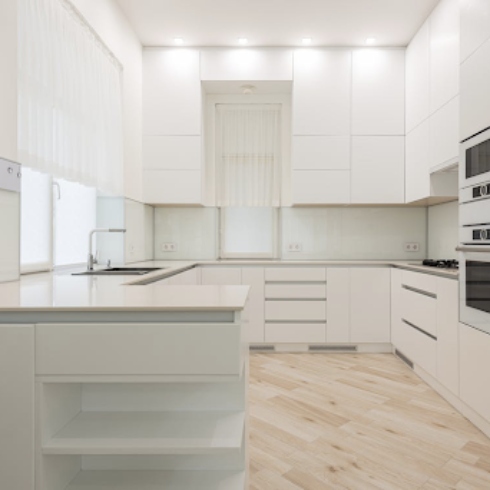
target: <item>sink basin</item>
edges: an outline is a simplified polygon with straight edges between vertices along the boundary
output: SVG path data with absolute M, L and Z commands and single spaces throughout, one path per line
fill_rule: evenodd
M 86 271 L 78 273 L 74 273 L 71 275 L 86 275 L 95 276 L 100 275 L 104 276 L 111 275 L 144 275 L 148 273 L 162 269 L 163 268 L 141 267 L 114 267 L 116 268 L 111 268 L 95 270 L 91 271 Z

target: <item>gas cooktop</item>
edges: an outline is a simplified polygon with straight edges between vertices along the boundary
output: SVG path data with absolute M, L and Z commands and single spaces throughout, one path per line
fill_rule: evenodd
M 458 269 L 459 267 L 459 262 L 456 260 L 441 260 L 425 259 L 422 263 L 424 266 L 441 268 L 450 269 Z

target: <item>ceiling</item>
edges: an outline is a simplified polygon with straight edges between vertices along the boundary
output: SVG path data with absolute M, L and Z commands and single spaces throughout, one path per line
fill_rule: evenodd
M 439 0 L 117 0 L 144 46 L 172 46 L 174 38 L 182 38 L 186 46 L 236 46 L 239 37 L 247 37 L 249 46 L 299 46 L 303 37 L 312 38 L 311 46 L 363 46 L 368 37 L 376 38 L 376 46 L 406 46 Z

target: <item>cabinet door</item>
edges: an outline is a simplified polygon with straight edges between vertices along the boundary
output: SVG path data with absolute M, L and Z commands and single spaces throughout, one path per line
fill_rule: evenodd
M 143 50 L 143 135 L 201 135 L 201 106 L 200 55 L 198 50 L 175 48 L 148 48 Z
M 429 90 L 430 84 L 429 79 L 430 61 L 429 48 L 429 23 L 427 20 L 422 26 L 407 48 L 406 55 L 406 128 L 407 133 L 411 131 L 429 116 Z
M 143 175 L 143 180 L 145 201 L 150 204 L 200 204 L 202 200 L 201 170 L 144 170 Z
M 293 173 L 293 204 L 343 204 L 350 203 L 350 171 L 346 170 L 295 170 Z
M 430 17 L 430 110 L 431 114 L 455 97 L 459 92 L 459 68 L 460 64 L 459 47 L 459 0 L 442 0 L 435 8 Z
M 169 277 L 165 284 L 172 285 L 195 285 L 199 284 L 198 279 L 198 269 L 194 268 Z
M 201 169 L 201 137 L 184 135 L 178 136 L 153 135 L 143 137 L 143 167 L 146 169 L 169 170 L 197 170 Z
M 34 449 L 35 445 L 34 422 L 34 361 L 35 357 L 34 346 L 34 326 L 15 325 L 11 326 L 1 325 L 0 330 L 0 475 L 0 488 L 11 490 L 34 490 Z
M 405 203 L 405 152 L 403 136 L 353 136 L 352 141 L 352 157 L 351 186 L 352 190 L 351 203 L 373 203 L 377 204 L 390 203 Z
M 350 284 L 351 298 L 351 342 L 390 342 L 390 268 L 350 268 L 351 280 Z
M 233 267 L 203 267 L 201 270 L 201 285 L 242 285 L 242 272 L 241 268 Z
M 405 135 L 405 51 L 401 49 L 380 49 L 366 48 L 353 51 L 352 124 L 352 134 L 359 135 Z
M 260 343 L 264 342 L 264 299 L 265 295 L 264 286 L 264 269 L 259 267 L 242 268 L 241 275 L 241 284 L 250 286 L 250 290 L 248 299 L 247 310 L 244 314 L 245 318 L 248 323 L 246 339 L 249 343 Z
M 437 377 L 440 382 L 455 394 L 459 395 L 459 363 L 458 340 L 458 280 L 439 278 L 437 280 Z
M 350 341 L 350 272 L 349 268 L 327 268 L 327 325 L 326 338 L 327 342 L 342 343 Z
M 391 271 L 391 341 L 394 347 L 399 349 L 403 352 L 402 343 L 403 345 L 402 316 L 402 300 L 401 296 L 402 290 L 402 269 L 392 268 Z
M 460 398 L 473 409 L 488 421 L 490 422 L 490 391 L 488 387 L 488 374 L 490 371 L 490 335 L 460 323 L 459 332 L 460 380 Z
M 405 190 L 407 203 L 430 197 L 429 155 L 429 125 L 428 120 L 426 120 L 409 133 L 406 137 L 406 163 Z
M 340 170 L 350 168 L 350 136 L 293 136 L 293 150 L 292 165 L 294 170 Z
M 490 38 L 471 56 L 461 65 L 461 89 L 460 93 L 461 101 L 461 117 L 460 140 L 466 139 L 490 126 L 490 90 L 488 89 L 490 85 Z
M 460 23 L 461 29 L 460 58 L 462 62 L 474 53 L 486 40 L 490 38 L 490 3 L 486 0 L 460 0 Z
M 348 135 L 350 131 L 351 93 L 351 50 L 334 49 L 297 49 L 294 54 L 293 116 L 293 135 Z

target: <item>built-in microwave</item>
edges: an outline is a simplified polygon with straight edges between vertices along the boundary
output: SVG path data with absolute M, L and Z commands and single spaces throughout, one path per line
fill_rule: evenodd
M 461 162 L 459 175 L 460 189 L 479 184 L 485 181 L 490 181 L 490 129 L 488 129 L 461 143 L 460 163 Z

